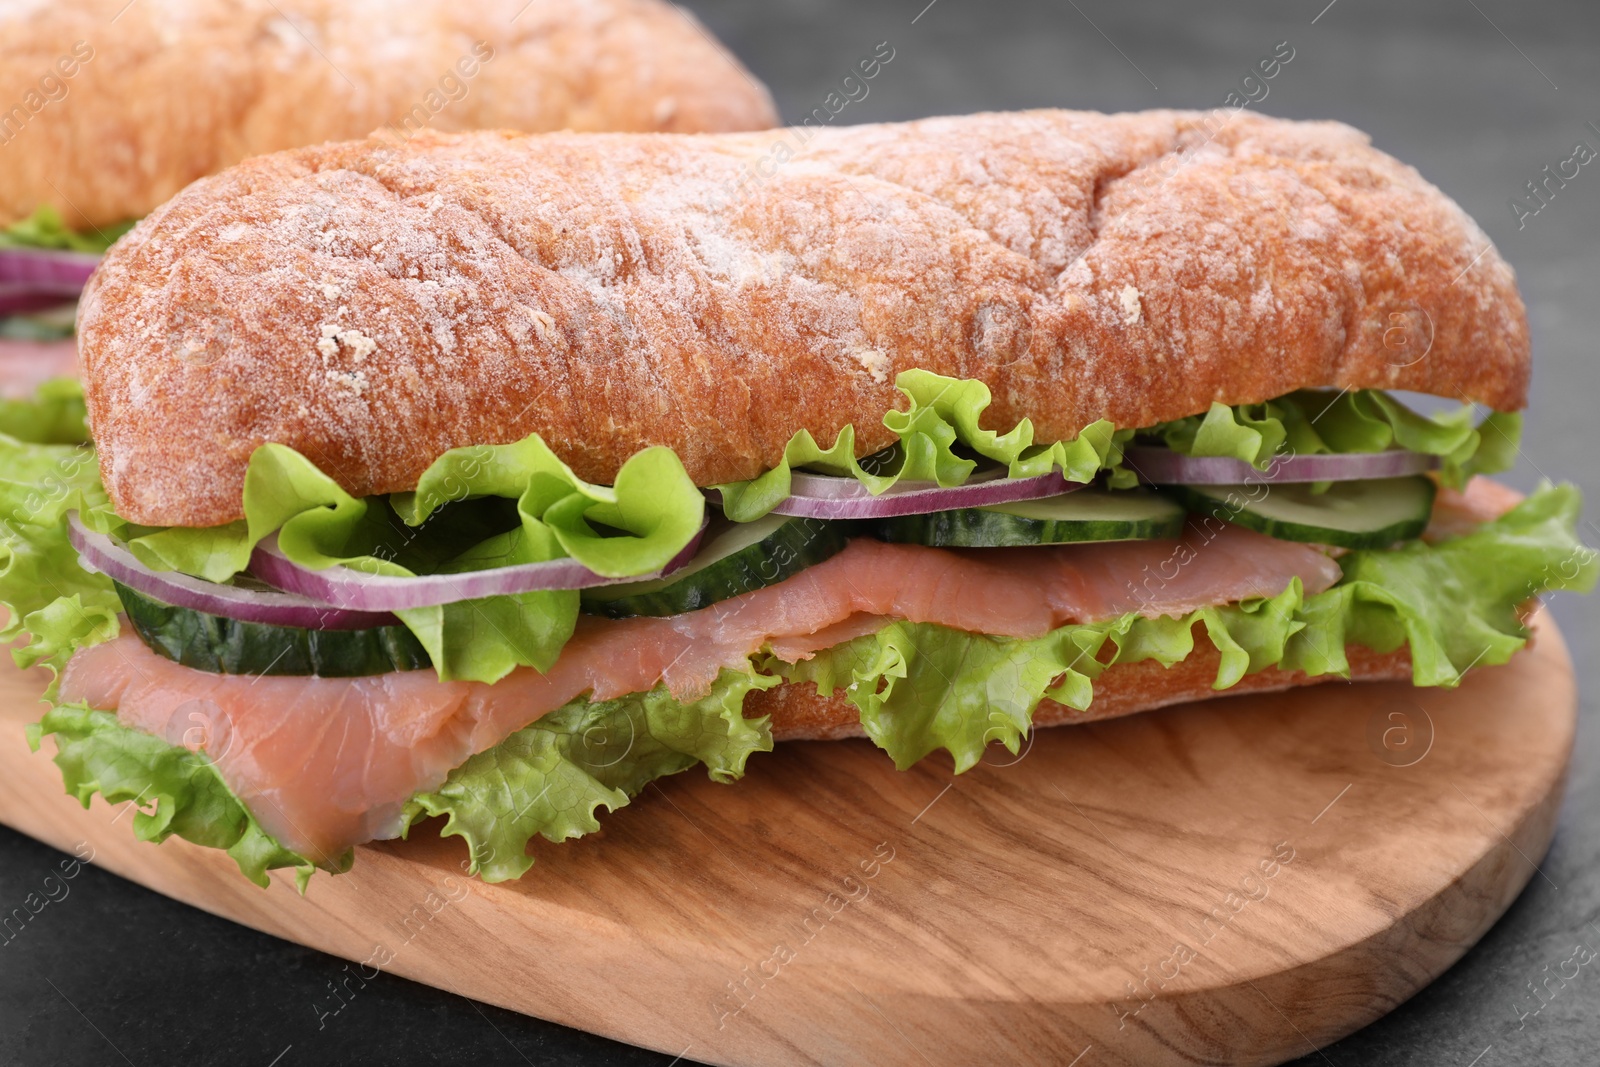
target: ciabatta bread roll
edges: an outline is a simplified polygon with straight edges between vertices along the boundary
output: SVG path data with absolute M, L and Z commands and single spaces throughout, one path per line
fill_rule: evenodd
M 143 524 L 209 525 L 237 519 L 247 457 L 268 440 L 298 448 L 356 495 L 404 491 L 443 450 L 540 434 L 585 478 L 604 483 L 640 447 L 670 445 L 699 485 L 749 478 L 777 463 L 787 440 L 802 427 L 824 442 L 852 423 L 863 455 L 890 443 L 881 417 L 897 400 L 895 373 L 914 367 L 989 384 L 994 428 L 1030 416 L 1042 441 L 1069 437 L 1097 418 L 1134 428 L 1307 387 L 1412 389 L 1513 410 L 1524 405 L 1529 371 L 1529 334 L 1512 273 L 1477 226 L 1441 192 L 1344 125 L 1184 111 L 1110 115 L 1041 110 L 872 126 L 709 136 L 422 134 L 398 150 L 375 139 L 258 157 L 185 190 L 114 249 L 88 287 L 79 320 L 90 415 L 105 484 L 120 515 Z
M 661 0 L 201 0 L 179 4 L 109 0 L 0 4 L 0 226 L 50 204 L 79 229 L 141 216 L 194 180 L 254 154 L 365 135 L 382 127 L 401 141 L 419 129 L 624 130 L 681 132 L 760 129 L 777 122 L 768 93 L 685 12 Z

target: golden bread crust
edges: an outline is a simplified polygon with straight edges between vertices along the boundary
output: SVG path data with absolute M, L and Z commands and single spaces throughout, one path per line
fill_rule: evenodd
M 1221 657 L 1204 638 L 1189 657 L 1167 669 L 1154 661 L 1109 666 L 1094 682 L 1094 697 L 1087 711 L 1078 711 L 1047 699 L 1035 711 L 1032 721 L 1035 728 L 1113 718 L 1180 703 L 1239 694 L 1278 691 L 1306 685 L 1346 682 L 1337 676 L 1308 677 L 1302 672 L 1270 669 L 1248 675 L 1232 688 L 1220 691 L 1212 689 Z M 751 692 L 745 699 L 746 716 L 770 715 L 775 740 L 827 740 L 865 736 L 858 710 L 840 695 L 821 697 L 813 684 L 790 683 L 762 692 Z M 1412 667 L 1406 647 L 1384 655 L 1356 645 L 1346 648 L 1351 667 L 1351 681 L 1410 680 Z
M 776 463 L 788 438 L 803 427 L 825 442 L 853 423 L 862 454 L 890 443 L 881 416 L 902 401 L 892 378 L 909 367 L 985 381 L 995 393 L 991 428 L 1032 417 L 1039 439 L 1062 439 L 1100 417 L 1130 428 L 1313 387 L 1410 389 L 1512 409 L 1524 406 L 1529 372 L 1528 328 L 1511 269 L 1453 201 L 1349 127 L 1246 115 L 1166 111 L 1115 115 L 1041 110 L 868 126 L 701 136 L 422 134 L 400 149 L 375 141 L 332 144 L 253 159 L 188 188 L 118 244 L 89 285 L 78 322 L 90 413 L 106 486 L 120 514 L 143 524 L 208 525 L 238 519 L 244 469 L 255 446 L 274 441 L 299 449 L 356 495 L 408 490 L 431 461 L 451 446 L 511 441 L 536 431 L 587 480 L 609 483 L 623 460 L 647 444 L 672 446 L 700 485 L 749 478 Z
M 0 5 L 0 142 L 0 226 L 49 203 L 76 229 L 140 217 L 193 181 L 247 157 L 308 144 L 361 137 L 412 114 L 414 124 L 444 130 L 495 128 L 697 132 L 760 129 L 778 122 L 767 91 L 686 12 L 660 0 L 206 0 L 130 4 L 125 0 Z M 476 64 L 478 41 L 492 48 L 492 59 Z M 470 77 L 455 69 L 465 59 Z

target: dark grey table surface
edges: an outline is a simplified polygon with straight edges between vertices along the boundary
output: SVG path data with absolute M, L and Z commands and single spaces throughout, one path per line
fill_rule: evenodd
M 1542 476 L 1576 481 L 1600 504 L 1600 365 L 1591 355 L 1600 300 L 1600 169 L 1588 165 L 1535 216 L 1518 219 L 1508 203 L 1544 166 L 1566 159 L 1579 139 L 1599 149 L 1600 58 L 1600 7 L 1578 0 L 1523 5 L 1504 0 L 1334 0 L 1168 4 L 1102 0 L 780 0 L 696 0 L 688 5 L 772 87 L 786 120 L 798 121 L 881 40 L 891 42 L 896 57 L 841 119 L 864 123 L 979 110 L 1058 106 L 1102 110 L 1221 105 L 1258 58 L 1288 40 L 1295 57 L 1269 85 L 1260 110 L 1287 117 L 1339 119 L 1369 131 L 1378 145 L 1416 166 L 1477 218 L 1518 272 L 1533 324 L 1537 370 L 1524 456 L 1511 480 L 1526 488 Z M 93 868 L 0 951 L 0 1064 L 132 1064 L 515 1063 L 562 1065 L 665 1065 L 667 1058 L 388 977 L 367 985 L 346 1011 L 319 1029 L 315 1006 L 342 963 L 197 912 Z M 1567 597 L 1553 605 L 1577 657 L 1585 696 L 1577 754 L 1555 845 L 1520 899 L 1474 950 L 1430 987 L 1378 1023 L 1298 1063 L 1494 1067 L 1600 1063 L 1600 971 L 1586 967 L 1535 1015 L 1532 991 L 1584 942 L 1600 951 L 1600 764 L 1594 655 L 1600 633 L 1594 602 Z M 0 903 L 8 908 L 39 887 L 59 855 L 10 831 L 0 829 Z M 1591 505 L 1587 539 L 1600 541 Z

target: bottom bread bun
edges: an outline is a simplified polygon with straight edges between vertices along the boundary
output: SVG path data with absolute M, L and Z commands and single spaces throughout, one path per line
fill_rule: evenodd
M 1202 636 L 1189 657 L 1165 669 L 1156 660 L 1110 666 L 1094 682 L 1094 697 L 1089 709 L 1079 711 L 1045 698 L 1031 717 L 1034 727 L 1104 720 L 1185 702 L 1238 694 L 1280 691 L 1295 687 L 1347 681 L 1338 675 L 1308 676 L 1303 672 L 1270 668 L 1244 677 L 1228 690 L 1213 689 L 1221 654 Z M 829 740 L 865 736 L 857 709 L 839 693 L 823 697 L 811 683 L 790 683 L 746 696 L 745 716 L 770 715 L 774 740 Z M 1405 647 L 1384 655 L 1354 644 L 1347 647 L 1351 681 L 1409 681 L 1412 672 L 1409 652 Z

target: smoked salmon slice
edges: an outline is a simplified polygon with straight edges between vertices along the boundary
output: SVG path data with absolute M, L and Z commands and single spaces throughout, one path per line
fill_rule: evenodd
M 76 653 L 64 673 L 61 699 L 115 712 L 123 724 L 209 754 L 225 781 L 271 835 L 312 860 L 331 860 L 352 844 L 398 834 L 402 807 L 417 792 L 435 789 L 466 759 L 581 695 L 600 701 L 666 684 L 680 699 L 702 697 L 723 667 L 738 667 L 765 648 L 792 662 L 900 619 L 1001 636 L 1035 637 L 1063 624 L 1114 618 L 1126 613 L 1181 615 L 1195 608 L 1278 594 L 1297 577 L 1310 595 L 1328 588 L 1341 577 L 1337 563 L 1314 547 L 1271 539 L 1232 525 L 1208 530 L 1192 525 L 1181 539 L 1009 549 L 946 550 L 857 539 L 833 557 L 785 581 L 679 617 L 611 620 L 586 616 L 548 674 L 521 668 L 495 684 L 440 680 L 428 670 L 355 678 L 217 675 L 178 665 L 151 651 L 131 632 Z
M 25 398 L 32 395 L 39 385 L 52 378 L 77 376 L 77 345 L 75 339 L 42 342 L 0 339 L 0 398 Z

